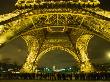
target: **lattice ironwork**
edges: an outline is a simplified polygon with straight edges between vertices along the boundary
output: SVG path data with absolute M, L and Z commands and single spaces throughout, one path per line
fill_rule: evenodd
M 76 47 L 79 51 L 79 55 L 82 63 L 81 66 L 81 71 L 87 72 L 90 71 L 92 71 L 90 72 L 94 71 L 93 67 L 90 62 L 88 56 L 87 47 L 90 40 L 93 36 L 94 35 L 82 35 L 82 36 L 78 38 L 76 43 Z
M 48 52 L 52 50 L 57 49 L 65 51 L 71 54 L 80 68 L 81 71 L 88 72 L 92 72 L 95 70 L 90 61 L 89 60 L 87 50 L 88 44 L 91 38 L 95 35 L 110 41 L 110 25 L 109 20 L 110 22 L 109 16 L 105 16 L 104 14 L 99 14 L 105 11 L 97 6 L 101 3 L 97 0 L 67 0 L 69 1 L 61 0 L 63 1 L 57 0 L 58 1 L 52 0 L 51 1 L 45 0 L 18 0 L 16 4 L 18 8 L 13 12 L 8 14 L 0 15 L 0 46 L 4 45 L 5 44 L 15 38 L 19 37 L 23 37 L 23 38 L 27 44 L 28 49 L 28 53 L 26 61 L 21 70 L 21 72 L 28 72 L 30 73 L 35 72 L 36 67 L 37 69 L 38 61 L 39 59 Z M 91 9 L 93 10 L 95 11 L 91 11 Z

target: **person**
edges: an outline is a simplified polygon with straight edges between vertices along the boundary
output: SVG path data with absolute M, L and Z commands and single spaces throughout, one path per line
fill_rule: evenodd
M 76 73 L 73 75 L 75 76 L 75 80 L 79 80 L 79 75 L 80 74 Z
M 62 73 L 62 80 L 66 80 L 66 74 Z

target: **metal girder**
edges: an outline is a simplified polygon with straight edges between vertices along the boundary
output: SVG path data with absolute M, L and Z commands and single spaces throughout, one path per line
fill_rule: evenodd
M 15 38 L 15 36 L 19 36 L 22 32 L 23 30 L 31 26 L 32 26 L 32 21 L 29 20 L 31 19 L 21 19 L 15 23 L 13 23 L 12 27 L 7 30 L 8 31 L 3 32 L 0 36 L 0 45 L 4 45 L 3 44 L 8 42 L 9 41 L 13 38 Z
M 73 46 L 69 40 L 68 36 L 64 33 L 50 33 L 46 35 L 46 38 L 44 42 L 43 43 L 41 50 L 41 52 L 48 48 L 56 46 L 61 46 L 67 48 L 71 50 L 74 50 Z
M 77 55 L 80 61 L 80 70 L 84 72 L 93 72 L 94 70 L 94 69 L 90 61 L 89 62 L 88 54 L 87 50 L 89 41 L 90 41 L 93 36 L 92 34 L 91 36 L 91 33 L 83 29 L 72 29 L 69 35 L 71 42 L 74 46 L 75 48 L 75 52 Z
M 48 13 L 44 14 L 39 14 L 32 17 L 31 18 L 33 19 L 34 23 L 37 28 L 40 27 L 45 27 L 47 28 L 54 27 L 52 28 L 57 27 L 61 27 L 59 26 L 63 27 L 70 28 L 75 28 L 84 29 L 89 31 L 94 34 L 104 38 L 105 39 L 106 39 L 110 40 L 110 28 L 109 30 L 110 25 L 109 21 L 104 20 L 95 18 L 92 16 L 80 14 L 64 13 Z
M 18 0 L 16 4 L 15 5 L 19 7 L 25 7 L 29 6 L 30 8 L 30 5 L 32 9 L 35 5 L 37 6 L 41 5 L 45 6 L 46 4 L 49 5 L 55 5 L 53 7 L 59 6 L 60 5 L 67 5 L 68 2 L 70 5 L 80 5 L 81 6 L 85 5 L 88 6 L 86 5 L 95 6 L 101 3 L 97 0 L 91 0 L 93 1 L 89 0 L 67 0 L 69 1 L 65 0 L 61 0 L 63 1 L 57 0 L 49 0 L 51 1 L 45 0 Z M 61 6 L 61 7 L 62 7 L 63 6 Z
M 35 61 L 36 65 L 35 68 L 37 68 L 38 61 L 39 61 L 41 57 L 50 51 L 53 50 L 57 49 L 58 50 L 62 50 L 69 53 L 73 56 L 73 59 L 75 59 L 77 67 L 78 66 L 80 65 L 80 62 L 77 56 L 74 52 L 73 46 L 72 45 L 67 36 L 68 35 L 63 34 L 63 36 L 61 32 L 61 34 L 55 33 L 57 34 L 52 33 L 54 34 L 47 34 L 46 37 L 45 41 L 43 42 L 42 46 L 39 51 L 39 53 Z
M 30 73 L 34 72 L 33 69 L 34 71 L 33 64 L 34 62 L 38 52 L 39 46 L 38 40 L 33 36 L 27 36 L 29 35 L 26 36 L 22 36 L 25 41 L 27 44 L 28 49 L 28 53 L 27 58 L 25 63 L 20 71 L 21 72 L 26 72 Z
M 87 35 L 85 34 L 91 35 L 92 33 L 87 30 L 83 29 L 76 28 L 72 29 L 71 29 L 70 33 L 68 33 L 68 35 L 73 45 L 76 47 L 76 45 L 77 39 L 83 35 Z
M 20 71 L 23 72 L 30 73 L 35 72 L 35 71 L 37 64 L 35 61 L 39 53 L 40 49 L 41 45 L 42 47 L 43 38 L 44 40 L 44 35 L 43 30 L 38 30 L 34 32 L 33 32 L 22 35 L 22 37 L 25 41 L 27 45 L 28 49 L 28 53 L 27 58 L 25 63 Z
M 9 23 L 14 20 L 19 19 L 19 17 L 22 18 L 22 14 L 23 15 L 29 12 L 30 11 L 32 10 L 30 9 L 26 9 L 18 10 L 18 9 L 10 13 L 6 14 L 0 15 L 0 25 L 1 25 L 5 24 L 9 22 Z
M 84 72 L 93 72 L 94 70 L 94 69 L 90 61 L 89 61 L 87 49 L 89 41 L 90 41 L 93 36 L 94 35 L 90 35 L 86 34 L 87 35 L 83 35 L 78 38 L 76 44 L 76 48 L 79 52 L 79 54 L 78 55 L 81 61 L 80 68 L 81 66 L 80 70 Z
M 106 10 L 104 10 L 100 8 L 96 7 L 98 8 L 85 8 L 81 9 L 83 10 L 90 15 L 96 17 L 96 18 L 110 21 L 110 12 Z
M 39 35 L 39 33 L 34 35 L 30 34 L 33 32 L 29 33 L 28 33 L 22 36 L 25 41 L 26 41 L 29 53 L 28 58 L 27 56 L 26 62 L 23 66 L 23 69 L 22 67 L 21 72 L 28 72 L 26 73 L 38 72 L 34 70 L 37 70 L 38 60 L 44 55 L 46 54 L 44 53 L 50 52 L 48 51 L 54 50 L 56 49 L 65 51 L 69 53 L 73 56 L 73 59 L 75 59 L 77 63 L 75 64 L 79 65 L 80 62 L 77 56 L 74 52 L 73 46 L 72 45 L 70 41 L 69 41 L 67 36 L 64 35 L 66 34 L 61 35 L 57 35 L 57 38 L 55 34 L 53 37 L 50 33 L 50 35 L 46 35 L 46 38 L 44 42 L 43 40 L 37 41 L 40 39 L 37 37 L 35 37 Z M 43 42 L 42 46 L 41 43 L 38 42 Z
M 60 28 L 60 26 L 66 28 L 78 28 L 85 29 L 91 32 L 92 33 L 104 38 L 105 39 L 106 39 L 110 40 L 110 34 L 109 25 L 110 27 L 109 21 L 107 21 L 95 18 L 91 16 L 80 14 L 64 13 L 48 13 L 44 14 L 40 14 L 31 16 L 28 16 L 27 20 L 26 18 L 22 19 L 19 21 L 18 22 L 18 23 L 14 25 L 14 21 L 12 27 L 8 30 L 5 32 L 1 34 L 0 39 L 0 43 L 1 45 L 6 42 L 12 38 L 16 35 L 16 36 L 22 31 L 26 28 L 27 28 L 33 25 L 36 29 L 38 28 L 42 28 L 44 27 L 49 28 L 51 29 L 55 27 L 56 29 L 56 27 Z
M 86 17 L 90 17 L 87 15 L 80 14 L 66 13 L 45 13 L 47 14 L 42 14 L 34 15 L 29 18 L 32 18 L 33 19 L 33 23 L 37 26 L 35 27 L 49 27 L 49 26 L 53 27 L 57 26 L 55 27 L 60 26 L 66 27 L 64 26 L 72 27 L 78 24 L 77 23 L 76 21 L 75 23 L 75 19 L 77 19 L 78 15 L 80 18 L 80 16 L 85 18 Z
M 35 11 L 33 10 L 30 16 L 29 17 L 29 13 L 24 12 L 25 14 L 21 16 L 20 15 L 19 13 L 15 13 L 12 17 L 8 15 L 2 19 L 1 18 L 0 25 L 1 23 L 0 27 L 4 29 L 0 29 L 0 45 L 6 43 L 15 37 L 22 35 L 23 38 L 27 44 L 28 50 L 28 56 L 26 60 L 26 62 L 21 70 L 21 72 L 26 72 L 30 73 L 35 72 L 36 67 L 37 69 L 38 60 L 44 55 L 48 52 L 52 50 L 57 49 L 65 51 L 71 54 L 78 64 L 80 65 L 81 71 L 87 72 L 94 71 L 94 69 L 89 60 L 87 50 L 88 44 L 91 38 L 95 35 L 99 36 L 105 39 L 110 41 L 110 25 L 109 21 L 105 20 L 95 16 L 89 12 L 86 12 L 80 9 L 81 13 L 80 14 L 78 10 L 76 10 L 78 12 L 72 12 L 75 10 L 70 9 L 58 9 L 54 8 L 56 9 L 44 9 L 44 11 L 39 9 Z M 48 35 L 46 35 L 45 34 L 46 38 L 44 38 L 44 34 L 41 30 L 46 28 L 46 29 L 49 33 L 53 33 L 60 28 L 64 27 L 62 28 L 65 28 L 62 30 L 57 32 L 64 33 L 63 35 L 63 36 L 57 34 L 53 35 L 52 34 Z M 65 32 L 69 30 L 71 28 L 72 30 L 70 34 L 68 31 L 69 37 L 66 34 L 65 36 Z M 21 6 L 25 6 L 26 3 L 30 1 L 28 0 L 26 0 L 24 5 L 23 3 Z M 12 18 L 16 18 L 19 15 L 20 18 L 13 20 Z M 8 23 L 6 21 L 12 19 L 12 21 Z M 71 42 L 69 39 L 70 36 Z M 30 4 L 27 4 L 30 6 L 31 2 Z M 21 9 L 20 13 L 22 11 Z M 7 29 L 4 28 L 7 27 Z M 36 0 L 31 0 L 34 1 Z M 2 24 L 3 22 L 3 26 Z M 53 30 L 54 28 L 54 32 Z
M 109 41 L 110 41 L 110 25 L 109 21 L 107 21 L 95 18 L 91 17 L 93 18 L 89 17 L 87 19 L 86 17 L 82 24 L 83 25 L 87 28 L 86 29 L 90 31 L 94 34 Z

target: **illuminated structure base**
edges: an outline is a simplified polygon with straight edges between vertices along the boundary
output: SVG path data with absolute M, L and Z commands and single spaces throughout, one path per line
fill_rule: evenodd
M 70 31 L 64 32 L 47 32 L 49 31 L 47 29 L 44 31 L 47 31 L 46 33 L 47 33 L 45 37 L 43 37 L 43 33 L 44 34 L 42 30 L 37 30 L 42 32 L 37 32 L 36 30 L 36 33 L 40 33 L 36 35 L 36 34 L 32 36 L 25 36 L 23 35 L 24 40 L 26 41 L 29 49 L 29 53 L 30 53 L 27 58 L 25 65 L 24 63 L 22 70 L 21 68 L 21 72 L 27 72 L 29 73 L 36 72 L 38 62 L 42 56 L 49 52 L 49 51 L 54 50 L 62 50 L 66 52 L 67 52 L 72 55 L 74 60 L 76 60 L 77 67 L 78 65 L 80 69 L 81 67 L 81 71 L 88 72 L 93 72 L 94 70 L 91 64 L 88 60 L 89 60 L 87 56 L 86 49 L 87 51 L 87 46 L 89 41 L 92 37 L 92 35 L 86 35 L 86 34 L 78 38 L 77 40 L 80 40 L 76 42 L 76 48 L 75 46 L 71 41 L 71 37 L 69 37 L 68 33 L 66 33 Z M 35 37 L 40 34 L 40 40 L 42 41 L 36 41 L 39 39 Z M 80 49 L 80 53 L 77 53 L 79 49 Z M 41 42 L 40 44 L 42 45 L 38 45 L 39 43 L 37 42 Z M 82 43 L 79 42 L 82 41 Z M 79 54 L 79 58 L 78 56 Z M 74 32 L 75 34 L 75 31 Z
M 76 60 L 76 63 L 82 72 L 91 72 L 95 71 L 95 70 L 90 61 L 87 50 L 88 44 L 92 37 L 97 36 L 98 36 L 108 41 L 110 41 L 110 22 L 109 24 L 110 19 L 109 16 L 106 16 L 102 13 L 106 10 L 101 9 L 98 7 L 100 3 L 98 0 L 67 0 L 69 1 L 61 0 L 63 1 L 57 0 L 50 0 L 52 1 L 44 0 L 18 0 L 16 4 L 17 9 L 13 12 L 8 14 L 2 15 L 0 15 L 0 46 L 3 46 L 10 41 L 15 38 L 22 37 L 27 44 L 28 50 L 27 58 L 25 63 L 20 71 L 23 72 L 29 73 L 38 72 L 36 71 L 38 63 L 38 62 L 42 56 L 49 52 L 49 51 L 57 49 L 60 50 L 67 52 L 72 55 L 74 60 Z

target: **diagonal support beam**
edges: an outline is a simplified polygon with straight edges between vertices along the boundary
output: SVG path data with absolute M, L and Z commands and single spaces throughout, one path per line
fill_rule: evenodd
M 39 44 L 37 39 L 36 38 L 36 37 L 29 35 L 25 36 L 22 36 L 22 37 L 25 41 L 27 43 L 28 51 L 28 55 L 26 61 L 26 63 L 25 63 L 20 71 L 23 72 L 31 73 L 34 72 L 33 68 L 33 64 L 35 60 L 35 59 L 37 56 L 38 51 L 39 47 Z
M 37 31 L 29 33 L 22 35 L 22 37 L 25 41 L 27 45 L 28 49 L 28 53 L 27 58 L 25 63 L 20 71 L 23 72 L 28 73 L 32 73 L 36 71 L 37 66 L 36 59 L 38 55 L 44 39 L 45 38 L 44 33 L 44 31 L 42 30 L 37 30 Z
M 31 26 L 32 26 L 32 21 L 29 20 L 31 19 L 21 19 L 17 24 L 13 24 L 13 26 L 8 30 L 7 31 L 0 35 L 0 45 L 2 45 L 6 43 L 15 37 L 20 35 L 23 30 Z
M 93 36 L 94 35 L 90 35 L 86 34 L 87 35 L 83 35 L 78 38 L 76 44 L 76 49 L 78 49 L 80 54 L 79 53 L 81 61 L 81 65 L 80 68 L 81 66 L 81 71 L 86 72 L 93 72 L 94 70 L 93 66 L 92 65 L 89 60 L 88 55 L 87 49 L 89 41 L 90 41 Z

